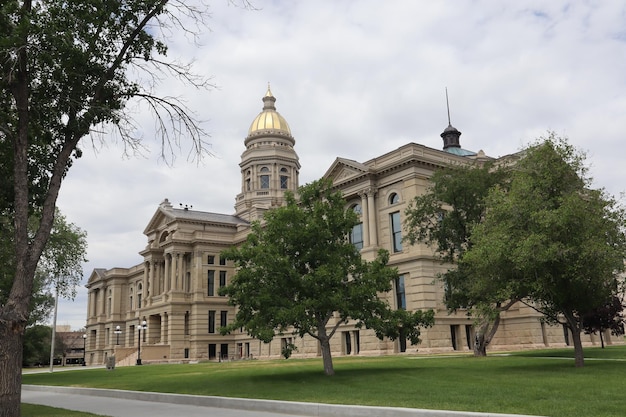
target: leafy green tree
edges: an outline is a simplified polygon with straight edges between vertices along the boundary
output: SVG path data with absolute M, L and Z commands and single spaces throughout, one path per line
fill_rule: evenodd
M 484 291 L 496 294 L 503 292 L 507 298 L 523 299 L 531 307 L 544 314 L 548 321 L 562 324 L 571 331 L 575 352 L 575 363 L 577 367 L 585 365 L 580 333 L 583 329 L 583 316 L 601 306 L 617 292 L 619 287 L 618 273 L 623 270 L 626 253 L 626 239 L 624 232 L 626 224 L 624 208 L 602 190 L 591 189 L 591 181 L 587 174 L 584 155 L 568 144 L 567 140 L 551 135 L 527 149 L 512 171 L 509 187 L 493 187 L 488 197 L 484 221 L 474 227 L 471 238 L 472 244 L 459 263 L 472 274 L 483 275 L 490 284 Z
M 228 249 L 221 254 L 236 263 L 237 272 L 228 285 L 220 290 L 220 294 L 229 296 L 229 302 L 239 307 L 234 322 L 220 331 L 224 334 L 242 327 L 252 336 L 268 343 L 275 335 L 287 332 L 301 336 L 309 335 L 320 342 L 325 375 L 334 375 L 330 344 L 330 340 L 340 326 L 352 320 L 359 329 L 363 326 L 373 329 L 378 337 L 395 339 L 402 334 L 413 343 L 419 343 L 420 326 L 430 326 L 433 322 L 433 312 L 392 310 L 382 295 L 392 289 L 392 283 L 398 271 L 387 266 L 389 255 L 385 250 L 379 251 L 377 258 L 370 262 L 362 260 L 358 249 L 348 241 L 347 236 L 358 221 L 355 213 L 346 209 L 346 203 L 340 193 L 332 190 L 331 181 L 320 180 L 299 188 L 298 200 L 292 193 L 286 192 L 286 206 L 267 212 L 263 222 L 253 223 L 250 235 L 241 246 Z
M 605 346 L 603 334 L 605 330 L 610 330 L 612 335 L 617 336 L 624 335 L 625 331 L 624 326 L 625 322 L 624 315 L 624 311 L 626 308 L 619 296 L 613 295 L 606 303 L 583 315 L 582 320 L 585 333 L 590 334 L 594 334 L 599 333 L 601 342 L 601 348 Z
M 501 311 L 506 310 L 512 303 L 501 293 L 495 294 L 484 289 L 489 283 L 480 275 L 473 275 L 466 268 L 456 265 L 472 245 L 471 236 L 473 227 L 481 222 L 484 217 L 486 208 L 486 199 L 491 188 L 505 183 L 507 176 L 505 169 L 499 169 L 490 163 L 479 163 L 460 166 L 450 166 L 436 171 L 430 179 L 431 184 L 426 193 L 415 197 L 405 212 L 405 227 L 407 231 L 405 238 L 410 244 L 425 243 L 434 248 L 442 262 L 450 264 L 450 269 L 439 277 L 444 285 L 446 307 L 452 312 L 461 309 L 467 309 L 468 314 L 474 317 L 476 325 L 474 356 L 485 356 L 487 347 L 491 341 L 498 327 Z
M 53 293 L 57 292 L 61 296 L 68 299 L 74 299 L 76 288 L 82 278 L 82 262 L 86 261 L 85 257 L 87 248 L 86 233 L 77 226 L 71 223 L 57 209 L 51 234 L 37 266 L 33 287 L 28 325 L 41 324 L 47 321 L 54 306 L 54 297 Z M 12 286 L 15 261 L 15 251 L 13 227 L 8 218 L 0 217 L 3 227 L 0 232 L 0 258 L 3 266 L 0 278 L 0 305 L 6 303 Z M 31 215 L 29 222 L 29 229 L 32 234 L 38 228 L 38 222 L 35 215 Z
M 194 25 L 202 24 L 206 13 L 191 3 L 178 0 L 97 0 L 88 2 L 71 0 L 7 0 L 0 3 L 0 178 L 0 214 L 9 217 L 13 222 L 15 252 L 11 286 L 0 310 L 0 405 L 0 417 L 19 417 L 20 401 L 22 339 L 29 315 L 37 265 L 52 231 L 56 202 L 63 178 L 75 159 L 81 156 L 80 140 L 93 134 L 92 141 L 102 140 L 98 133 L 113 129 L 129 149 L 135 150 L 142 146 L 141 138 L 136 135 L 131 114 L 126 110 L 129 104 L 141 99 L 153 111 L 164 157 L 180 145 L 180 138 L 186 137 L 193 142 L 193 151 L 202 154 L 205 150 L 203 132 L 189 111 L 177 99 L 160 97 L 152 91 L 162 73 L 170 73 L 185 83 L 200 87 L 208 86 L 205 80 L 194 76 L 187 65 L 166 59 L 166 35 L 177 29 L 193 35 Z M 32 214 L 38 215 L 38 228 L 31 233 L 28 224 Z
M 22 366 L 40 366 L 48 363 L 50 354 L 51 327 L 43 325 L 34 325 L 26 329 L 24 337 L 23 353 Z

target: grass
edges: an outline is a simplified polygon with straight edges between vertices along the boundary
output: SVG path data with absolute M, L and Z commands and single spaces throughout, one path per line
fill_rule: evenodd
M 37 384 L 105 388 L 296 401 L 387 406 L 537 415 L 559 417 L 626 416 L 626 399 L 624 393 L 626 370 L 626 346 L 610 346 L 605 349 L 585 348 L 585 368 L 574 368 L 572 349 L 515 352 L 507 355 L 493 353 L 488 358 L 434 356 L 341 357 L 334 360 L 336 375 L 332 377 L 323 376 L 321 359 L 296 359 L 269 361 L 247 361 L 185 365 L 153 365 L 117 368 L 113 371 L 99 369 L 24 375 L 24 384 Z
M 21 404 L 21 416 L 24 417 L 104 417 L 99 415 L 57 408 L 38 405 L 30 404 Z

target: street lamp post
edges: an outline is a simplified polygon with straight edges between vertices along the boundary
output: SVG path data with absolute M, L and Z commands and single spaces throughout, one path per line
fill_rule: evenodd
M 82 366 L 86 366 L 85 356 L 86 354 L 86 342 L 87 334 L 83 334 L 83 357 Z
M 119 336 L 122 332 L 121 327 L 118 325 L 117 325 L 114 332 L 116 335 L 116 345 L 119 345 Z
M 147 329 L 147 324 L 146 320 L 143 320 L 138 326 L 138 353 L 136 365 L 142 365 L 141 356 L 140 352 L 141 352 L 141 332 L 142 328 L 143 330 Z

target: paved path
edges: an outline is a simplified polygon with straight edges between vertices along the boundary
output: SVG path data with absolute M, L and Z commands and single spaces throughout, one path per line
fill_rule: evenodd
M 532 417 L 519 415 L 484 413 L 444 411 L 386 407 L 370 407 L 277 401 L 159 393 L 101 389 L 22 385 L 22 402 L 88 412 L 110 417 L 208 417 L 268 417 L 272 416 L 287 417 L 321 416 L 330 417 L 511 417 Z

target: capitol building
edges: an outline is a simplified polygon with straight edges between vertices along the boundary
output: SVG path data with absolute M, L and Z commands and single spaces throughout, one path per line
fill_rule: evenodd
M 146 247 L 137 249 L 144 260 L 139 265 L 93 270 L 88 281 L 88 304 L 85 345 L 87 364 L 105 364 L 112 356 L 119 365 L 143 363 L 280 358 L 282 346 L 292 342 L 297 348 L 293 357 L 311 357 L 322 356 L 317 339 L 288 334 L 277 335 L 271 343 L 263 343 L 243 331 L 221 336 L 219 329 L 234 320 L 236 307 L 229 305 L 227 297 L 219 296 L 219 289 L 227 284 L 236 272 L 233 264 L 219 255 L 224 249 L 241 244 L 249 234 L 251 222 L 262 219 L 265 212 L 283 205 L 285 191 L 297 192 L 301 168 L 294 138 L 287 122 L 275 108 L 276 99 L 268 87 L 261 112 L 251 122 L 240 159 L 241 187 L 235 197 L 234 212 L 228 214 L 174 207 L 166 197 L 145 225 Z M 346 198 L 346 209 L 360 213 L 360 222 L 352 232 L 351 241 L 360 248 L 363 259 L 373 260 L 381 247 L 390 253 L 389 265 L 398 269 L 399 275 L 387 297 L 391 307 L 410 310 L 431 309 L 435 310 L 435 325 L 422 331 L 422 343 L 414 346 L 405 340 L 378 340 L 373 331 L 356 328 L 350 323 L 342 324 L 331 341 L 332 355 L 375 355 L 432 352 L 472 351 L 474 336 L 474 322 L 462 311 L 450 315 L 443 302 L 444 292 L 442 284 L 435 278 L 450 267 L 436 258 L 432 248 L 422 244 L 410 245 L 402 241 L 404 212 L 411 200 L 426 191 L 432 173 L 441 167 L 495 160 L 481 151 L 473 152 L 461 148 L 459 131 L 450 125 L 441 134 L 443 145 L 439 150 L 412 142 L 368 161 L 361 162 L 338 156 L 324 174 Z M 520 303 L 502 314 L 500 325 L 489 349 L 531 348 L 569 345 L 571 337 L 563 327 L 546 325 L 539 313 Z M 599 336 L 582 335 L 585 344 L 599 343 Z M 605 334 L 605 341 L 610 342 L 610 334 Z

